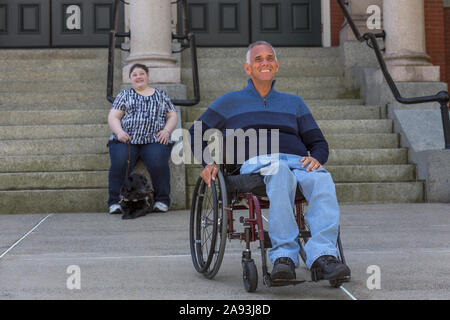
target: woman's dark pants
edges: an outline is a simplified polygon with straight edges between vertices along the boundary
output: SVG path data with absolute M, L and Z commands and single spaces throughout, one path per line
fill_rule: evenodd
M 158 143 L 152 143 L 150 144 L 130 144 L 130 164 L 129 173 L 132 172 L 138 159 L 141 158 L 144 162 L 152 180 L 154 191 L 154 197 L 155 201 L 162 202 L 170 207 L 170 177 L 169 160 L 172 144 L 166 145 Z M 108 206 L 116 204 L 120 201 L 120 189 L 124 181 L 127 169 L 128 151 L 127 144 L 119 142 L 110 142 L 109 147 L 110 161 L 111 165 L 109 171 L 109 191 Z

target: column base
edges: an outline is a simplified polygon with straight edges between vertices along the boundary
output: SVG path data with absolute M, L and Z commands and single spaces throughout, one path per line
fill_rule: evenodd
M 391 76 L 395 82 L 440 82 L 440 66 L 419 66 L 415 65 L 399 66 L 388 66 L 388 70 Z M 381 75 L 379 76 L 383 77 L 380 70 L 376 71 Z

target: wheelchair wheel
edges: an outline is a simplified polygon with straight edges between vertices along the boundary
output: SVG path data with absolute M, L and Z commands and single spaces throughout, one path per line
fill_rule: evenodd
M 341 239 L 340 234 L 340 228 L 339 228 L 337 240 L 337 245 L 336 245 L 338 249 L 338 260 L 341 262 L 345 264 L 346 263 L 343 251 Z M 341 286 L 344 282 L 348 282 L 350 279 L 350 277 L 349 277 L 345 279 L 333 280 L 329 280 L 330 285 L 333 287 L 337 288 Z
M 250 260 L 242 262 L 243 272 L 243 281 L 245 289 L 248 292 L 253 292 L 257 289 L 258 281 L 258 275 L 256 266 L 253 259 Z
M 191 255 L 195 269 L 200 273 L 209 278 L 213 278 L 218 271 L 220 267 L 225 249 L 227 234 L 227 226 L 228 216 L 226 212 L 227 202 L 225 181 L 221 172 L 219 171 L 216 180 L 211 182 L 211 187 L 207 186 L 200 176 L 197 182 L 194 191 L 191 207 L 190 220 L 190 241 Z

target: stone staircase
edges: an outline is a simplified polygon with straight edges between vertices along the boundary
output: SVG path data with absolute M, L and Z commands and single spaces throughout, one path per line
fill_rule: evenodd
M 106 145 L 110 131 L 107 125 L 107 114 L 111 104 L 106 99 L 107 49 L 44 49 L 42 50 L 0 50 L 0 108 L 2 112 L 0 119 L 0 213 L 93 212 L 106 212 L 107 186 L 107 172 L 109 165 L 109 158 Z M 116 51 L 115 84 L 120 85 L 121 78 L 120 59 L 120 51 Z
M 0 146 L 0 213 L 106 212 L 107 178 L 109 163 L 106 142 L 110 132 L 106 120 L 110 104 L 106 99 L 107 49 L 44 49 L 40 50 L 0 50 Z M 359 98 L 358 91 L 346 84 L 337 48 L 280 48 L 277 52 L 282 63 L 276 86 L 277 90 L 298 94 L 304 98 L 322 129 L 331 146 L 330 157 L 326 167 L 333 174 L 340 202 L 346 203 L 423 202 L 423 183 L 416 180 L 415 167 L 407 161 L 408 150 L 399 148 L 399 136 L 393 133 L 393 121 L 381 118 L 382 111 L 379 106 L 365 106 Z M 187 129 L 219 94 L 244 87 L 247 78 L 243 70 L 245 48 L 198 48 L 202 101 L 196 107 L 182 107 L 183 126 Z M 189 205 L 193 187 L 201 168 L 194 165 L 186 165 L 186 198 Z M 182 54 L 182 74 L 188 93 L 193 92 L 188 52 Z M 120 51 L 116 51 L 115 93 L 121 81 Z
M 339 48 L 278 48 L 277 53 L 280 63 L 280 70 L 277 76 L 276 90 L 301 95 L 306 102 L 322 130 L 330 146 L 330 156 L 325 168 L 333 175 L 340 203 L 371 203 L 424 202 L 424 183 L 416 180 L 416 167 L 408 163 L 408 150 L 399 147 L 400 136 L 393 132 L 393 121 L 381 118 L 383 113 L 380 106 L 366 106 L 359 98 L 359 91 L 349 85 L 343 76 L 344 69 L 339 57 Z M 221 94 L 233 90 L 239 90 L 246 86 L 247 76 L 243 70 L 246 48 L 198 48 L 198 61 L 201 90 L 201 101 L 198 106 L 182 108 L 183 127 L 187 129 L 204 111 L 213 100 Z M 201 171 L 201 165 L 186 165 L 186 191 L 188 204 L 196 181 Z M 182 53 L 182 73 L 183 81 L 188 87 L 188 93 L 192 92 L 191 72 L 188 53 Z

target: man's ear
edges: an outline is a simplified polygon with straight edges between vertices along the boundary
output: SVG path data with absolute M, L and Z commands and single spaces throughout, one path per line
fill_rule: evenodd
M 249 64 L 247 63 L 245 63 L 244 66 L 245 71 L 247 74 L 247 75 L 251 76 L 251 68 Z

